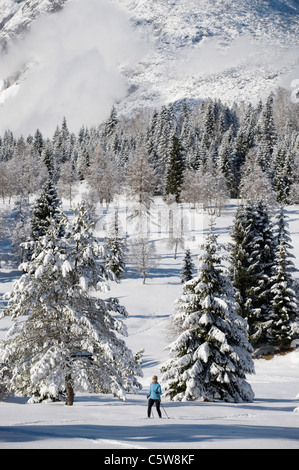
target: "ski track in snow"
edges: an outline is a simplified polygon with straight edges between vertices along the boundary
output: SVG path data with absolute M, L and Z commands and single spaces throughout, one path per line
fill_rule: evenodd
M 129 334 L 128 336 L 135 336 L 145 332 L 147 332 L 154 329 L 161 323 L 167 321 L 166 317 L 165 319 L 161 319 L 159 320 L 155 323 L 145 328 Z M 154 319 L 155 314 L 152 314 L 152 315 Z

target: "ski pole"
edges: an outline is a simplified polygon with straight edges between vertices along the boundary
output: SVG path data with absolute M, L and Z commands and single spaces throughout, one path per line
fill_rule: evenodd
M 160 404 L 167 418 L 168 420 L 169 418 L 169 416 L 168 416 L 166 411 L 162 403 L 160 401 Z

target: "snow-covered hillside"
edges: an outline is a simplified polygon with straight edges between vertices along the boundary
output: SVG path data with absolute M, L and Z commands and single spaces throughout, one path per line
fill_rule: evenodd
M 26 109 L 27 126 L 38 127 L 38 118 L 46 114 L 50 121 L 55 115 L 59 123 L 64 112 L 70 122 L 74 113 L 85 118 L 87 108 L 91 111 L 89 123 L 96 124 L 107 115 L 109 106 L 117 101 L 120 112 L 131 113 L 142 107 L 155 107 L 184 98 L 199 99 L 210 97 L 229 102 L 244 100 L 255 101 L 266 96 L 280 84 L 291 90 L 292 80 L 296 78 L 299 46 L 299 4 L 296 0 L 273 1 L 217 0 L 177 0 L 170 2 L 166 0 L 32 0 L 22 1 L 5 0 L 0 13 L 0 40 L 4 44 L 8 43 L 8 53 L 0 69 L 0 79 L 7 79 L 0 100 L 5 103 L 0 111 L 1 127 L 16 127 L 19 133 L 26 125 L 18 125 L 16 108 Z M 55 70 L 55 78 L 62 87 L 66 81 L 70 90 L 76 90 L 77 94 L 59 98 L 59 94 L 50 87 L 54 79 L 48 80 L 47 62 L 59 64 L 59 72 Z M 104 98 L 97 95 L 97 88 L 103 88 L 103 75 L 105 85 L 112 83 Z M 25 38 L 21 44 L 11 46 L 11 39 L 21 35 Z M 73 62 L 80 63 L 84 81 L 73 67 Z M 34 102 L 26 87 L 34 89 L 38 97 Z M 75 43 L 76 55 L 70 44 L 75 36 L 79 40 Z M 18 54 L 18 48 L 23 61 L 14 59 Z M 30 107 L 22 95 L 29 96 Z M 46 18 L 44 12 L 56 12 Z M 23 33 L 31 28 L 31 33 Z M 93 66 L 101 61 L 101 66 Z M 78 98 L 78 89 L 82 95 Z M 99 29 L 104 32 L 99 36 Z
M 10 40 L 25 32 L 25 31 L 29 29 L 32 22 L 41 14 L 46 13 L 50 13 L 59 11 L 67 0 L 1 0 L 0 19 L 0 45 L 5 48 Z
M 130 81 L 135 84 L 136 92 L 126 100 L 126 106 L 130 109 L 136 100 L 146 104 L 152 101 L 170 102 L 183 98 L 199 98 L 214 97 L 230 102 L 237 100 L 256 100 L 263 97 L 278 85 L 294 66 L 298 59 L 299 3 L 294 1 L 254 1 L 248 2 L 244 0 L 233 1 L 221 0 L 216 1 L 202 0 L 177 0 L 173 2 L 152 0 L 148 1 L 113 0 L 129 10 L 136 30 L 151 40 L 152 47 L 135 70 L 136 77 Z
M 174 301 L 181 294 L 180 272 L 184 251 L 180 249 L 176 261 L 165 241 L 164 230 L 153 234 L 160 257 L 160 265 L 152 271 L 144 285 L 131 264 L 128 264 L 125 278 L 118 284 L 112 282 L 109 295 L 117 296 L 130 314 L 126 321 L 128 332 L 127 344 L 135 352 L 144 348 L 143 369 L 144 377 L 140 380 L 144 388 L 139 395 L 128 394 L 128 403 L 123 403 L 109 395 L 77 394 L 73 408 L 60 403 L 28 405 L 23 398 L 12 398 L 0 404 L 0 448 L 81 448 L 124 449 L 169 449 L 238 448 L 299 448 L 299 413 L 293 411 L 298 405 L 296 398 L 299 392 L 299 351 L 269 360 L 255 360 L 256 375 L 246 377 L 255 394 L 254 402 L 238 404 L 193 402 L 185 403 L 162 402 L 168 417 L 162 409 L 164 419 L 159 421 L 154 408 L 155 419 L 146 420 L 146 396 L 153 374 L 159 374 L 159 367 L 168 357 L 165 347 L 169 342 L 168 319 L 174 308 Z M 207 215 L 195 212 L 186 207 L 186 221 L 190 230 L 186 243 L 191 249 L 195 262 L 203 235 L 208 229 L 209 219 Z M 217 220 L 216 230 L 220 242 L 227 242 L 235 208 L 232 202 Z M 290 230 L 298 269 L 299 251 L 298 236 L 299 206 L 289 206 L 287 211 L 290 218 Z M 11 289 L 13 279 L 19 278 L 19 273 L 2 264 L 0 271 L 0 294 Z M 9 317 L 0 320 L 0 338 L 4 337 L 10 324 Z M 132 226 L 122 227 L 128 231 L 129 238 L 133 235 Z M 100 223 L 97 234 L 101 237 L 102 231 Z M 125 206 L 120 205 L 120 211 L 125 213 Z M 102 209 L 102 215 L 108 216 L 106 210 Z M 66 211 L 70 206 L 65 202 Z M 159 210 L 159 200 L 156 205 Z

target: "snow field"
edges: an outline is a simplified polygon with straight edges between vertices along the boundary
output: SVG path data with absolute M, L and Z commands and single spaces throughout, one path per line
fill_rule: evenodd
M 58 448 L 145 449 L 266 448 L 299 449 L 299 414 L 294 411 L 298 405 L 299 381 L 299 351 L 269 360 L 255 360 L 256 375 L 246 377 L 255 392 L 255 399 L 253 403 L 239 404 L 194 402 L 190 403 L 175 403 L 161 400 L 169 418 L 168 420 L 162 408 L 163 421 L 158 419 L 155 408 L 153 408 L 155 419 L 146 420 L 146 396 L 153 374 L 159 375 L 159 366 L 169 357 L 164 348 L 170 343 L 167 330 L 169 316 L 173 311 L 175 301 L 181 293 L 180 272 L 184 250 L 179 248 L 177 259 L 173 260 L 173 254 L 165 242 L 165 233 L 154 234 L 157 251 L 161 258 L 159 266 L 150 273 L 144 286 L 129 261 L 125 278 L 118 284 L 111 282 L 109 296 L 116 296 L 128 311 L 129 317 L 125 322 L 128 329 L 127 345 L 135 352 L 144 349 L 143 364 L 144 377 L 140 379 L 144 389 L 137 395 L 128 394 L 126 404 L 109 395 L 97 395 L 77 394 L 73 408 L 60 403 L 25 405 L 26 399 L 18 397 L 12 398 L 0 403 L 0 448 Z M 207 214 L 196 214 L 200 220 L 192 232 L 192 239 L 184 242 L 191 248 L 195 263 L 202 237 L 202 231 L 207 232 L 209 220 Z M 233 201 L 216 221 L 216 231 L 219 235 L 219 242 L 227 242 L 235 208 Z M 299 220 L 299 206 L 291 206 L 287 209 L 297 269 L 299 256 L 298 226 Z M 0 269 L 0 290 L 1 294 L 11 289 L 13 280 L 19 274 L 7 266 Z M 11 321 L 6 318 L 0 321 L 0 338 L 4 337 Z M 186 208 L 185 214 L 190 220 L 194 213 Z

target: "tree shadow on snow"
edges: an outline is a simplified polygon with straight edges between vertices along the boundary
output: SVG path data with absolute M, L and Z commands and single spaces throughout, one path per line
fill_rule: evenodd
M 0 283 L 7 283 L 12 282 L 20 278 L 22 274 L 23 273 L 19 270 L 13 270 L 9 272 L 0 272 Z
M 0 427 L 0 442 L 8 442 L 21 443 L 54 439 L 56 440 L 63 439 L 67 448 L 67 440 L 75 439 L 94 440 L 104 441 L 110 440 L 136 444 L 140 439 L 143 444 L 156 442 L 173 444 L 183 442 L 193 444 L 219 440 L 228 442 L 228 446 L 230 440 L 246 440 L 247 442 L 251 439 L 255 440 L 291 440 L 298 441 L 299 432 L 297 427 L 289 427 L 254 425 L 220 424 L 179 424 L 174 423 L 158 426 L 149 425 L 139 426 L 81 425 L 33 425 Z

